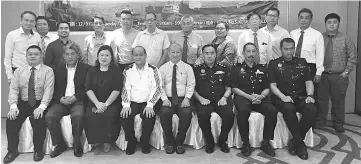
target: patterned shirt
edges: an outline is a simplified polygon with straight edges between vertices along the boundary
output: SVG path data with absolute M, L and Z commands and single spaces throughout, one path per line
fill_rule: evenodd
M 85 38 L 84 53 L 85 57 L 84 62 L 89 65 L 94 66 L 95 66 L 95 62 L 97 59 L 97 54 L 100 47 L 104 45 L 108 45 L 112 47 L 113 52 L 115 52 L 115 45 L 113 41 L 113 38 L 108 33 L 108 35 L 104 32 L 102 36 L 100 38 L 96 38 L 95 31 L 94 33 L 90 35 Z M 115 53 L 114 54 L 115 56 Z

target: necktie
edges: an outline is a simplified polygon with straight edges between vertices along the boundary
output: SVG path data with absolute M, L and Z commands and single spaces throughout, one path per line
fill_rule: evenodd
M 257 37 L 257 33 L 253 33 L 254 37 L 254 43 L 259 53 L 259 46 Z M 257 53 L 259 54 L 255 56 L 255 61 L 258 65 L 260 62 L 260 56 L 259 55 L 261 54 Z
M 172 83 L 172 102 L 174 106 L 178 105 L 178 97 L 177 93 L 176 78 L 176 69 L 177 65 L 174 64 L 173 68 Z
M 329 41 L 326 47 L 326 51 L 325 60 L 324 64 L 326 69 L 331 69 L 333 64 L 333 41 L 332 43 L 333 36 L 329 35 L 328 38 L 329 36 Z
M 186 36 L 184 36 L 183 50 L 182 53 L 182 61 L 186 63 L 187 63 L 187 58 L 188 46 L 187 42 L 188 43 L 187 41 L 188 37 Z
M 31 68 L 31 73 L 28 84 L 28 104 L 32 107 L 34 107 L 36 103 L 35 91 L 34 72 L 36 68 L 34 67 Z
M 303 37 L 304 31 L 301 31 L 301 34 L 299 38 L 296 50 L 295 55 L 296 57 L 300 57 L 301 53 L 302 46 L 303 42 Z
M 40 45 L 43 53 L 45 53 L 46 48 L 45 43 L 45 39 L 44 41 L 45 37 L 43 36 L 41 37 L 41 41 Z

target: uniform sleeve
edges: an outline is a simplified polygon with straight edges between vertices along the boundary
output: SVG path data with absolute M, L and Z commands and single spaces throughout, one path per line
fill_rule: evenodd
M 233 66 L 231 70 L 230 76 L 231 82 L 231 88 L 238 88 L 238 83 L 239 85 L 238 80 L 238 73 L 239 67 L 235 66 Z
M 11 79 L 13 77 L 12 64 L 12 58 L 14 46 L 14 40 L 10 32 L 6 37 L 5 44 L 5 51 L 4 62 L 6 74 L 8 79 Z
M 195 86 L 195 91 L 199 92 L 200 84 L 199 75 L 200 77 L 199 72 L 199 67 L 194 67 L 193 71 L 195 76 L 195 83 L 196 81 Z
M 225 88 L 226 87 L 231 87 L 231 81 L 230 70 L 227 66 L 227 68 L 224 68 L 225 75 L 223 80 Z
M 194 92 L 195 86 L 196 85 L 195 82 L 195 78 L 193 70 L 191 66 L 187 65 L 186 64 L 187 80 L 186 88 L 185 97 L 186 97 L 190 99 L 192 96 Z
M 276 63 L 277 65 L 276 61 L 272 61 L 269 63 L 268 72 L 268 79 L 269 83 L 276 83 L 277 78 L 276 75 Z

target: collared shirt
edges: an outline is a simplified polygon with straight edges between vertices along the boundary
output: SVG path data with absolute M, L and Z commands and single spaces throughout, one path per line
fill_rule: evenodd
M 324 60 L 324 50 L 325 52 L 324 42 L 322 34 L 318 31 L 310 27 L 305 30 L 304 29 L 303 39 L 303 43 L 302 45 L 300 57 L 306 59 L 307 63 L 311 63 L 316 64 L 316 75 L 321 75 L 324 70 L 323 64 Z M 301 29 L 299 28 L 294 30 L 290 33 L 291 38 L 295 41 L 295 46 L 297 46 L 299 38 L 301 35 Z
M 267 33 L 266 34 L 263 30 L 259 30 L 255 33 L 257 33 L 257 37 L 259 49 L 260 60 L 260 64 L 267 64 L 270 60 L 274 59 L 272 57 L 272 42 L 271 35 Z M 244 45 L 249 42 L 254 43 L 254 32 L 250 29 L 241 34 L 238 39 L 238 55 L 240 60 L 237 62 L 243 62 L 244 60 L 244 55 L 242 54 Z
M 192 31 L 187 37 L 187 45 L 188 49 L 187 56 L 187 63 L 190 64 L 195 64 L 195 62 L 197 59 L 202 53 L 203 40 L 201 36 Z M 183 47 L 185 36 L 183 32 L 184 31 L 182 31 L 173 35 L 171 41 L 177 43 Z
M 340 32 L 338 32 L 332 39 L 333 51 L 331 52 L 325 52 L 325 61 L 327 57 L 328 58 L 332 58 L 333 63 L 331 68 L 325 68 L 325 71 L 330 72 L 345 72 L 343 71 L 349 72 L 353 70 L 357 62 L 356 48 L 354 43 L 353 42 L 349 37 L 344 34 Z M 326 32 L 323 34 L 325 49 L 330 40 Z
M 109 36 L 104 32 L 102 36 L 99 38 L 96 37 L 95 32 L 92 34 L 91 34 L 85 38 L 84 47 L 84 54 L 86 59 L 85 60 L 88 65 L 95 66 L 95 62 L 97 59 L 97 55 L 99 48 L 103 45 L 108 45 L 112 47 L 114 53 L 116 49 L 115 46 L 115 45 L 111 36 L 111 35 Z
M 121 28 L 116 30 L 111 34 L 115 37 L 114 39 L 114 43 L 116 47 L 116 51 L 115 51 L 117 62 L 120 64 L 128 64 L 133 62 L 132 55 L 132 46 L 136 37 L 140 31 L 136 29 L 132 28 L 131 28 L 127 34 L 124 34 L 123 29 L 124 28 Z
M 63 53 L 64 55 L 64 47 L 73 42 L 70 40 L 68 40 L 65 44 L 60 38 L 49 44 L 46 50 L 44 61 L 44 64 L 49 66 L 54 69 L 65 63 Z
M 52 42 L 58 39 L 60 37 L 56 34 L 54 34 L 49 32 L 44 36 L 45 47 L 46 47 Z M 44 37 L 42 36 L 40 35 L 40 38 Z M 40 43 L 41 45 L 41 40 Z
M 66 64 L 67 74 L 67 84 L 65 92 L 65 96 L 73 96 L 75 93 L 75 89 L 74 78 L 77 65 L 74 66 L 76 67 L 68 67 Z
M 151 34 L 149 33 L 147 29 L 143 31 L 139 32 L 132 46 L 133 49 L 137 46 L 141 46 L 145 48 L 146 49 L 147 57 L 147 62 L 152 65 L 157 66 L 162 56 L 164 51 L 168 48 L 170 44 L 167 33 L 166 33 L 162 30 L 156 28 L 155 32 Z
M 280 48 L 280 41 L 285 38 L 289 38 L 290 36 L 288 31 L 278 25 L 277 25 L 271 30 L 269 30 L 266 26 L 260 29 L 263 31 L 270 34 L 271 35 L 272 45 L 272 59 L 275 59 L 282 56 Z
M 53 96 L 54 88 L 54 75 L 53 70 L 49 67 L 43 64 L 39 64 L 34 71 L 34 76 L 35 92 L 36 100 L 41 100 L 41 103 L 39 107 L 45 110 L 50 102 Z M 10 89 L 9 94 L 8 101 L 10 105 L 10 109 L 17 108 L 18 100 L 20 95 L 21 100 L 28 101 L 28 85 L 32 67 L 25 65 L 15 70 L 14 74 L 14 78 L 11 79 Z
M 224 65 L 219 63 L 215 64 L 212 68 L 203 63 L 203 64 L 195 66 L 194 71 L 196 81 L 196 85 L 195 89 L 199 95 L 211 101 L 218 102 L 223 96 L 226 90 L 226 87 L 230 87 L 230 72 L 228 68 Z
M 124 81 L 124 85 L 122 93 L 122 103 L 123 107 L 130 107 L 130 103 L 133 102 L 140 103 L 147 102 L 147 106 L 152 108 L 161 96 L 161 89 L 162 81 L 161 76 L 159 70 L 155 66 L 145 63 L 145 65 L 141 71 L 136 68 L 136 64 L 132 64 L 126 67 L 123 72 L 125 80 Z
M 12 78 L 13 74 L 12 67 L 18 68 L 19 67 L 23 67 L 21 66 L 27 65 L 26 56 L 26 52 L 28 47 L 32 45 L 39 45 L 41 40 L 39 34 L 35 32 L 31 32 L 31 34 L 30 35 L 26 35 L 21 26 L 20 28 L 12 31 L 8 33 L 8 34 L 5 41 L 5 50 L 4 63 L 6 72 L 8 79 Z
M 287 96 L 291 96 L 292 99 L 299 98 L 299 96 L 305 96 L 307 95 L 305 82 L 308 81 L 312 81 L 313 77 L 310 75 L 312 75 L 309 71 L 308 65 L 305 59 L 303 58 L 293 57 L 292 61 L 287 61 L 282 57 L 279 58 L 271 61 L 268 68 L 269 72 L 269 79 L 270 83 L 276 83 L 278 88 L 283 94 Z
M 190 99 L 192 96 L 194 91 L 195 83 L 195 79 L 193 70 L 191 66 L 187 64 L 182 61 L 179 61 L 176 65 L 176 83 L 177 93 L 178 97 L 185 97 Z M 173 69 L 174 63 L 170 61 L 160 67 L 159 70 L 161 74 L 163 83 L 162 92 L 161 98 L 163 101 L 167 99 L 167 97 L 172 97 L 172 85 Z
M 233 66 L 231 73 L 231 79 L 232 79 L 231 83 L 231 87 L 233 88 L 237 88 L 248 94 L 261 94 L 263 90 L 269 88 L 269 83 L 267 75 L 267 67 L 266 65 L 256 64 L 255 62 L 252 68 L 248 66 L 245 62 L 241 63 L 238 63 Z

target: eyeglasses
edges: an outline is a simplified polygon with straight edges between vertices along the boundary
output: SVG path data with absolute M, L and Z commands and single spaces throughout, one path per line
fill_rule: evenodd
M 273 18 L 277 18 L 279 16 L 275 15 L 268 14 L 265 16 Z

